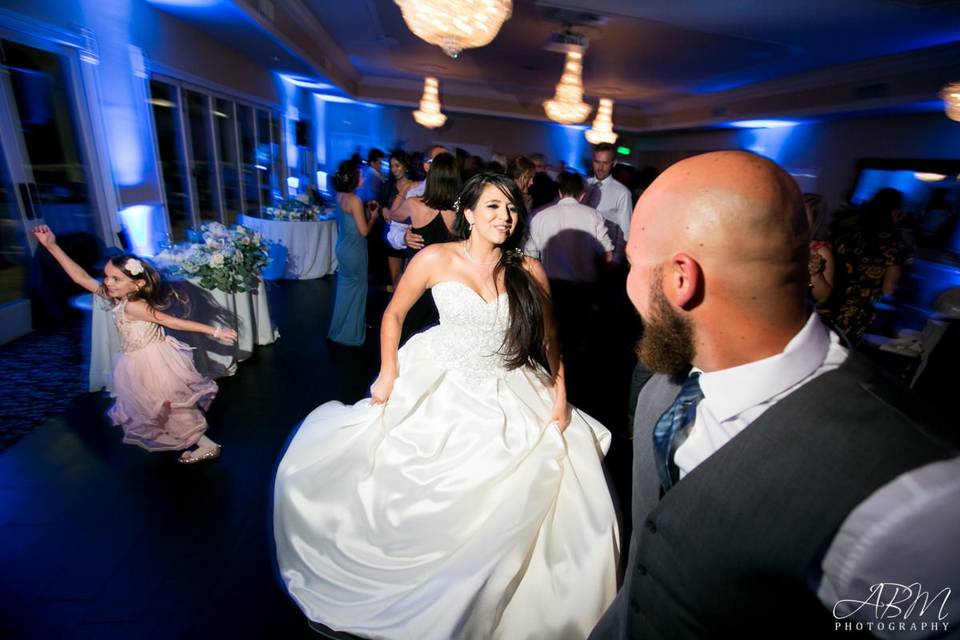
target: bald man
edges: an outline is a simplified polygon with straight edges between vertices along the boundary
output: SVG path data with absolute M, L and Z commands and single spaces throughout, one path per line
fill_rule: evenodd
M 678 162 L 660 176 L 642 196 L 634 212 L 627 250 L 630 267 L 626 292 L 644 320 L 644 334 L 637 348 L 642 365 L 656 373 L 638 397 L 634 430 L 633 529 L 624 586 L 590 638 L 821 637 L 893 612 L 854 604 L 869 599 L 873 583 L 932 581 L 922 584 L 936 604 L 905 622 L 924 621 L 944 631 L 941 588 L 960 586 L 940 583 L 960 579 L 950 536 L 960 539 L 960 476 L 956 453 L 921 427 L 909 398 L 842 345 L 838 336 L 825 328 L 807 302 L 808 231 L 801 195 L 793 179 L 774 163 L 747 152 L 716 152 Z M 912 529 L 914 514 L 928 513 L 929 498 L 953 520 L 920 532 Z M 945 545 L 936 551 L 951 568 L 942 575 L 925 544 Z M 909 529 L 908 541 L 887 539 L 889 531 Z M 916 501 L 903 487 L 927 487 Z M 872 540 L 869 548 L 858 547 L 864 534 Z M 902 551 L 909 562 L 891 563 Z M 888 546 L 874 554 L 877 539 Z

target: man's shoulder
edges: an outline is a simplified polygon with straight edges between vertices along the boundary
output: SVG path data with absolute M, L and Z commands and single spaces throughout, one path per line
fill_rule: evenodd
M 615 191 L 621 192 L 630 195 L 631 193 L 628 187 L 621 182 L 611 176 L 609 179 L 612 187 Z

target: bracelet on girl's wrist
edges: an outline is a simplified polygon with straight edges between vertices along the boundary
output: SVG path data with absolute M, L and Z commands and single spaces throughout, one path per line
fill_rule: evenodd
M 215 339 L 219 339 L 222 327 L 218 326 L 216 326 L 213 335 L 214 340 Z

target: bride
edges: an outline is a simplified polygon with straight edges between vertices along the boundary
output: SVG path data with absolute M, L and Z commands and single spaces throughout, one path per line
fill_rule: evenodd
M 508 177 L 482 173 L 467 181 L 455 206 L 457 242 L 427 246 L 411 261 L 383 317 L 381 370 L 371 389 L 371 398 L 350 406 L 331 401 L 314 410 L 302 423 L 279 464 L 275 485 L 274 531 L 280 576 L 293 599 L 311 621 L 362 637 L 421 640 L 501 638 L 505 640 L 585 638 L 615 595 L 619 543 L 615 514 L 600 463 L 611 439 L 608 431 L 591 417 L 567 405 L 563 370 L 552 321 L 545 273 L 538 262 L 520 255 L 525 213 L 522 194 Z M 415 336 L 397 351 L 404 315 L 426 289 L 432 289 L 441 324 Z

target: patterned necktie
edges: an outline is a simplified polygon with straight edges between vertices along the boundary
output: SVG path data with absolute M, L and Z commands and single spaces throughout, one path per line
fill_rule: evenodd
M 699 380 L 700 372 L 693 372 L 685 381 L 672 405 L 657 421 L 653 435 L 653 441 L 658 472 L 663 490 L 667 492 L 679 479 L 679 471 L 674 462 L 675 449 L 674 444 L 677 435 L 684 429 L 693 423 L 696 413 L 696 406 L 703 397 L 700 387 Z

